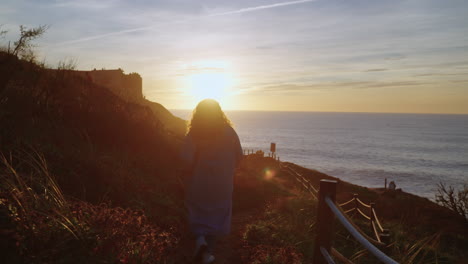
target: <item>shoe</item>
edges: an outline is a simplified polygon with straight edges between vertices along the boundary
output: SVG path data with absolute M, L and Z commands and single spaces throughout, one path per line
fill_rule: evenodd
M 202 262 L 204 264 L 209 264 L 214 262 L 215 258 L 214 256 L 206 252 L 205 253 L 204 255 L 203 253 Z
M 197 262 L 202 261 L 204 256 L 207 254 L 208 247 L 204 236 L 201 236 L 196 239 L 195 253 L 194 256 L 194 261 Z

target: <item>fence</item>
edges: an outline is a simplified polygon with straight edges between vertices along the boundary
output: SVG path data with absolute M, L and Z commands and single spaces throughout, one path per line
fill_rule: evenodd
M 251 155 L 255 155 L 263 157 L 265 157 L 265 152 L 262 150 L 244 149 L 243 150 L 243 155 L 247 156 Z M 276 153 L 272 152 L 268 152 L 267 155 L 267 157 L 275 159 L 279 164 L 280 162 L 280 158 Z
M 339 204 L 339 206 L 345 214 L 354 213 L 353 217 L 354 216 L 360 216 L 365 219 L 368 220 L 375 240 L 380 244 L 388 244 L 389 234 L 388 230 L 383 228 L 375 210 L 375 203 L 367 204 L 360 200 L 356 193 L 353 198 L 346 202 Z M 366 209 L 363 210 L 369 210 L 369 216 L 360 209 L 362 207 Z M 353 205 L 353 207 L 347 210 L 343 209 L 349 205 Z
M 337 181 L 328 180 L 321 180 L 319 191 L 302 175 L 290 167 L 280 164 L 280 168 L 287 171 L 296 177 L 295 178 L 314 198 L 318 199 L 317 224 L 317 234 L 314 251 L 313 264 L 334 263 L 333 257 L 344 263 L 353 263 L 332 247 L 333 225 L 332 219 L 336 217 L 354 238 L 379 260 L 387 264 L 393 264 L 397 263 L 378 249 L 375 245 L 384 247 L 389 241 L 389 231 L 383 228 L 377 216 L 374 203 L 367 204 L 360 200 L 357 194 L 354 194 L 353 198 L 340 204 L 335 203 Z M 354 216 L 359 216 L 369 221 L 372 232 L 375 238 L 370 237 L 359 228 L 348 215 L 352 212 Z M 363 212 L 363 210 L 369 210 L 369 215 Z M 346 210 L 342 208 L 352 206 L 350 209 Z

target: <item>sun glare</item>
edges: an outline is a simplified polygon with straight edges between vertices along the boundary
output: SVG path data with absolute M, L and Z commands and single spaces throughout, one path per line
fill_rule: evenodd
M 220 100 L 224 99 L 227 94 L 227 91 L 230 87 L 232 82 L 230 77 L 223 73 L 200 73 L 198 74 L 194 74 L 189 76 L 190 87 L 190 91 L 191 95 L 195 97 L 195 99 L 200 100 L 204 99 L 209 98 Z
M 200 101 L 209 98 L 217 100 L 222 104 L 226 103 L 234 83 L 232 76 L 229 71 L 229 63 L 222 61 L 200 61 L 190 64 L 190 69 L 195 72 L 186 77 L 187 88 L 186 92 L 193 98 L 193 103 L 194 105 Z

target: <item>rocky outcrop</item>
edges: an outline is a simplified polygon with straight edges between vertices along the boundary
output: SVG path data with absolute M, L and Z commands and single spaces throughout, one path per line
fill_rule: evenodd
M 122 69 L 102 70 L 95 70 L 97 69 L 89 71 L 74 71 L 79 75 L 80 75 L 88 80 L 93 83 L 104 87 L 110 90 L 115 94 L 127 101 L 136 103 L 141 102 L 143 98 L 142 89 L 142 79 L 140 75 L 136 73 L 125 74 Z
M 102 70 L 97 70 L 95 69 L 90 71 L 73 71 L 77 74 L 91 82 L 109 90 L 123 99 L 128 102 L 136 103 L 141 105 L 148 106 L 157 117 L 163 122 L 166 129 L 178 135 L 182 136 L 185 132 L 186 124 L 184 120 L 174 116 L 162 105 L 148 100 L 143 97 L 142 88 L 142 77 L 137 73 L 125 74 L 122 69 Z

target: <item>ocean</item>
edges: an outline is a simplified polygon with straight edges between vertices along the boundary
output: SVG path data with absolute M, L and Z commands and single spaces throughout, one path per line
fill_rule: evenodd
M 303 112 L 226 111 L 227 115 L 234 124 L 244 149 L 263 150 L 268 154 L 271 142 L 276 142 L 277 154 L 281 160 L 295 163 L 304 167 L 317 170 L 355 184 L 370 187 L 383 187 L 385 178 L 396 183 L 397 188 L 433 200 L 439 181 L 458 189 L 468 182 L 468 115 L 410 114 L 360 113 Z M 191 112 L 187 110 L 170 110 L 173 114 L 189 120 Z

